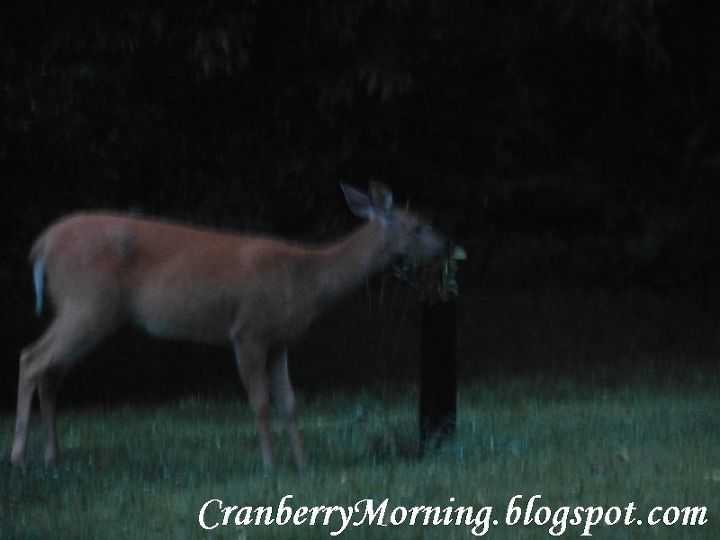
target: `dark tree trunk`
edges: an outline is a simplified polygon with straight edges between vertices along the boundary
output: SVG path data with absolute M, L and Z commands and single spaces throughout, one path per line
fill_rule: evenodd
M 457 400 L 456 361 L 457 339 L 456 329 L 457 311 L 456 300 L 431 302 L 422 303 L 421 332 L 421 348 L 422 356 L 419 421 L 420 435 L 420 455 L 437 448 L 446 440 L 454 435 L 456 424 Z

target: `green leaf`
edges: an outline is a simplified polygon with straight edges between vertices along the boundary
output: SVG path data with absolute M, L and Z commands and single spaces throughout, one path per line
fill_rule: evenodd
M 463 247 L 458 245 L 454 247 L 450 258 L 453 260 L 466 260 L 467 258 L 467 254 Z

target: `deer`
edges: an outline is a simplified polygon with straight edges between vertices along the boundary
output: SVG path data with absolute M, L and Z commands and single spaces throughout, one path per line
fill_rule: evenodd
M 212 230 L 158 219 L 102 212 L 75 213 L 58 220 L 40 235 L 30 250 L 37 314 L 41 315 L 45 296 L 54 306 L 54 318 L 40 338 L 20 352 L 16 420 L 10 459 L 13 466 L 25 463 L 28 429 L 34 397 L 38 393 L 44 438 L 44 456 L 46 465 L 58 464 L 60 455 L 56 423 L 58 389 L 68 370 L 123 324 L 135 325 L 157 338 L 233 346 L 237 370 L 248 397 L 259 439 L 263 468 L 271 472 L 277 463 L 270 425 L 271 403 L 280 409 L 296 466 L 303 470 L 307 462 L 295 411 L 295 397 L 288 370 L 287 347 L 298 339 L 327 306 L 380 270 L 395 256 L 407 255 L 425 261 L 441 254 L 446 244 L 444 237 L 417 215 L 394 207 L 392 193 L 385 185 L 371 181 L 368 193 L 344 182 L 340 185 L 350 211 L 366 222 L 346 236 L 329 244 L 305 245 L 271 237 Z

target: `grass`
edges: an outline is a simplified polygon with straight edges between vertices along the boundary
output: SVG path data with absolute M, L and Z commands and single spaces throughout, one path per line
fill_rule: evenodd
M 280 448 L 280 470 L 271 476 L 261 472 L 258 446 L 248 406 L 240 400 L 211 401 L 192 398 L 155 407 L 130 406 L 106 410 L 70 410 L 60 416 L 64 462 L 54 470 L 42 467 L 39 421 L 33 423 L 28 466 L 12 469 L 5 459 L 0 470 L 0 538 L 327 538 L 341 523 L 335 515 L 328 526 L 227 526 L 206 532 L 198 526 L 198 512 L 205 501 L 215 498 L 236 506 L 277 506 L 284 495 L 293 494 L 292 506 L 351 505 L 360 499 L 374 498 L 376 506 L 389 496 L 389 511 L 396 506 L 436 505 L 444 508 L 454 496 L 456 505 L 479 507 L 491 505 L 500 525 L 490 528 L 487 538 L 549 538 L 549 526 L 504 526 L 507 503 L 515 495 L 543 495 L 535 507 L 546 505 L 553 511 L 562 506 L 625 506 L 632 501 L 637 507 L 635 517 L 641 517 L 656 506 L 706 506 L 708 523 L 703 526 L 597 526 L 591 529 L 594 538 L 720 538 L 720 404 L 717 372 L 690 377 L 681 385 L 633 381 L 604 388 L 598 384 L 546 379 L 508 380 L 471 384 L 460 391 L 458 431 L 454 441 L 424 460 L 417 460 L 416 391 L 395 392 L 385 401 L 368 394 L 300 399 L 301 423 L 312 463 L 305 473 L 295 472 L 279 425 L 276 435 Z M 467 525 L 426 527 L 405 525 L 396 527 L 347 527 L 341 538 L 473 538 Z M 0 418 L 0 431 L 10 434 L 13 419 L 8 413 Z M 569 526 L 563 537 L 579 537 L 582 528 Z

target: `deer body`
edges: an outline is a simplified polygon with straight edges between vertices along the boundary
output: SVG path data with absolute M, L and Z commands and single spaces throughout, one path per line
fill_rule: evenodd
M 156 337 L 212 344 L 230 343 L 258 425 L 263 462 L 267 469 L 273 469 L 275 459 L 269 424 L 269 402 L 272 395 L 283 414 L 295 459 L 301 468 L 306 460 L 295 416 L 294 397 L 287 369 L 287 345 L 300 336 L 327 304 L 385 265 L 392 255 L 403 252 L 429 256 L 442 249 L 442 240 L 427 227 L 420 231 L 415 217 L 391 209 L 391 196 L 383 186 L 376 186 L 370 196 L 348 186 L 343 186 L 350 208 L 369 221 L 340 242 L 324 246 L 301 246 L 270 238 L 223 233 L 161 221 L 101 213 L 77 214 L 63 219 L 43 232 L 31 250 L 38 304 L 41 309 L 44 288 L 55 309 L 55 318 L 43 336 L 21 353 L 16 428 L 10 460 L 17 465 L 25 459 L 28 424 L 34 392 L 38 390 L 45 433 L 45 459 L 56 463 L 59 453 L 55 424 L 57 387 L 68 368 L 123 323 L 132 322 Z
M 155 220 L 137 219 L 107 214 L 79 214 L 65 219 L 47 230 L 33 249 L 34 263 L 45 260 L 48 293 L 54 305 L 63 310 L 96 310 L 95 316 L 114 326 L 127 321 L 137 324 L 153 336 L 170 339 L 181 339 L 211 344 L 226 344 L 234 326 L 249 338 L 266 336 L 279 343 L 288 341 L 300 335 L 318 312 L 324 289 L 321 269 L 334 276 L 342 274 L 342 267 L 331 271 L 334 261 L 329 255 L 331 248 L 304 248 L 272 239 L 219 233 Z M 370 222 L 364 228 L 373 228 Z

